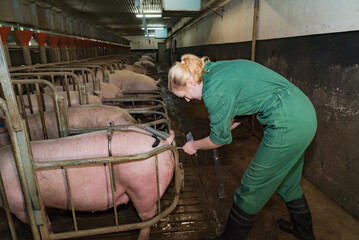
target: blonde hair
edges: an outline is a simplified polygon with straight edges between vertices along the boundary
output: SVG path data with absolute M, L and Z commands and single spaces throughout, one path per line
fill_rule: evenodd
M 192 77 L 198 82 L 196 83 L 201 83 L 202 81 L 202 74 L 204 71 L 204 66 L 206 61 L 209 61 L 209 58 L 205 56 L 205 57 L 200 58 L 195 55 L 191 54 L 184 54 L 181 58 L 181 62 L 177 62 L 173 65 L 169 71 L 168 82 L 168 88 L 172 93 L 173 89 L 177 89 L 186 85 L 186 80 Z

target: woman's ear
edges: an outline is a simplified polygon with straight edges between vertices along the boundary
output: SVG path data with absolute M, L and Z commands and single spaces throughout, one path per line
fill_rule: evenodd
M 196 83 L 193 77 L 191 77 L 187 79 L 186 82 L 186 87 L 192 87 L 196 85 Z

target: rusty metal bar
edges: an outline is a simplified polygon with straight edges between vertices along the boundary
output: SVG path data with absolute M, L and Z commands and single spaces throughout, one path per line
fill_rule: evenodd
M 166 208 L 166 209 L 149 220 L 137 223 L 127 224 L 115 226 L 105 227 L 93 229 L 75 231 L 60 233 L 50 234 L 50 239 L 64 239 L 76 237 L 81 237 L 93 235 L 103 234 L 122 231 L 132 230 L 139 229 L 152 226 L 153 225 L 173 211 L 178 204 L 180 191 L 183 186 L 184 176 L 182 166 L 179 162 L 178 157 L 178 153 L 174 145 L 166 145 L 156 149 L 159 150 L 154 154 L 158 154 L 164 151 L 170 150 L 173 152 L 175 161 L 174 175 L 175 181 L 175 195 L 172 202 L 170 206 Z M 139 154 L 146 159 L 154 155 L 150 154 L 157 151 L 152 151 L 145 154 Z M 122 156 L 122 159 L 129 158 L 134 155 L 128 156 Z M 107 157 L 110 158 L 119 158 L 117 157 Z M 104 163 L 102 161 L 97 163 Z M 94 164 L 92 162 L 87 164 Z M 131 161 L 136 160 L 132 159 Z
M 75 231 L 78 231 L 78 229 L 76 217 L 73 201 L 72 193 L 70 184 L 69 179 L 67 167 L 64 167 L 65 175 L 66 179 L 66 183 L 68 190 L 70 201 L 72 214 L 73 220 Z
M 22 114 L 22 116 L 25 121 L 25 123 L 27 127 L 27 129 L 29 129 L 27 114 L 26 112 L 25 105 L 24 101 L 22 88 L 20 84 L 16 84 L 19 95 L 18 97 L 19 101 L 19 104 L 21 108 Z
M 68 79 L 66 74 L 65 76 L 65 80 L 64 78 L 65 84 L 65 91 L 67 94 L 68 102 L 68 106 L 71 107 L 71 100 L 69 90 L 68 83 Z
M 254 8 L 253 23 L 252 38 L 251 55 L 251 61 L 255 61 L 255 53 L 256 41 L 257 33 L 258 19 L 259 1 L 260 0 L 254 0 Z
M 157 203 L 158 213 L 161 214 L 161 210 L 160 197 L 161 199 L 160 194 L 160 187 L 159 178 L 158 159 L 158 155 L 156 155 L 155 158 L 155 165 L 156 175 L 157 191 Z
M 128 224 L 117 226 L 85 230 L 74 232 L 59 233 L 50 235 L 50 239 L 59 239 L 92 235 L 106 233 L 122 231 L 148 227 L 152 225 L 168 214 L 174 209 L 178 202 L 179 194 L 181 186 L 182 188 L 183 177 L 183 173 L 181 173 L 181 169 L 178 158 L 178 153 L 174 145 L 165 145 L 146 153 L 142 154 L 124 156 L 114 157 L 109 157 L 90 159 L 83 159 L 71 160 L 48 162 L 33 162 L 35 168 L 39 169 L 70 166 L 74 165 L 79 166 L 79 165 L 96 164 L 113 163 L 135 161 L 147 159 L 153 156 L 161 153 L 170 149 L 173 153 L 175 158 L 175 185 L 176 187 L 175 192 L 176 194 L 174 200 L 171 205 L 160 214 L 149 220 L 144 222 L 132 224 Z
M 52 72 L 61 71 L 59 72 L 68 71 L 80 71 L 82 76 L 83 83 L 86 83 L 87 81 L 87 76 L 89 73 L 92 77 L 95 91 L 99 91 L 101 90 L 99 81 L 95 76 L 94 72 L 89 68 L 81 67 L 75 68 L 77 67 L 64 67 L 61 66 L 52 68 L 36 69 L 39 71 L 54 71 Z
M 149 102 L 158 103 L 158 105 L 152 105 L 147 107 L 135 108 L 137 107 L 131 108 L 125 108 L 128 110 L 134 110 L 132 111 L 141 110 L 148 110 L 163 109 L 163 110 L 167 116 L 167 108 L 165 104 L 161 101 L 156 99 L 144 98 L 115 98 L 111 99 L 109 98 L 107 99 L 102 99 L 102 103 L 106 104 L 107 103 L 112 103 L 112 104 L 116 102 L 120 103 L 123 102 L 135 102 L 139 104 L 139 102 Z
M 123 163 L 127 162 L 143 160 L 152 157 L 157 154 L 159 154 L 165 151 L 170 150 L 172 149 L 171 145 L 166 145 L 159 147 L 146 153 L 130 155 L 122 156 L 102 157 L 87 159 L 88 158 L 82 159 L 72 159 L 60 161 L 55 161 L 33 162 L 33 165 L 35 170 L 40 169 L 45 169 L 57 167 L 65 167 L 77 165 L 79 166 L 86 165 L 94 164 L 115 163 Z
M 67 67 L 72 68 L 78 68 L 76 67 L 84 68 L 88 68 L 90 69 L 93 71 L 94 77 L 97 78 L 97 75 L 98 69 L 102 72 L 102 76 L 103 82 L 106 82 L 105 80 L 106 76 L 105 72 L 104 67 L 99 64 L 91 62 L 82 62 L 84 63 L 74 64 Z M 67 66 L 58 66 L 59 68 L 63 68 Z M 98 81 L 100 82 L 101 81 L 97 79 L 97 81 Z M 95 69 L 96 70 L 93 70 L 91 69 Z M 107 82 L 108 83 L 108 80 Z
M 29 85 L 25 85 L 26 87 L 26 92 L 28 100 L 28 102 L 30 107 L 30 111 L 31 115 L 33 113 L 33 109 L 31 97 L 30 96 L 31 92 L 29 88 Z
M 86 95 L 85 97 L 86 91 L 81 91 L 81 85 L 83 85 L 83 84 L 77 75 L 72 72 L 50 72 L 44 71 L 46 72 L 42 72 L 22 73 L 11 73 L 10 75 L 11 77 L 22 76 L 37 76 L 39 79 L 41 75 L 42 76 L 50 76 L 53 84 L 55 83 L 54 78 L 56 76 L 66 76 L 64 77 L 70 76 L 74 79 L 76 84 L 78 87 L 77 91 L 79 92 L 80 100 L 80 104 L 86 104 L 89 102 L 86 102 Z M 44 69 L 39 69 L 37 70 L 41 71 Z
M 16 85 L 23 84 L 40 84 L 45 85 L 50 88 L 53 93 L 54 109 L 56 116 L 58 127 L 60 137 L 68 136 L 67 130 L 68 132 L 67 112 L 67 108 L 64 100 L 62 96 L 58 96 L 57 92 L 53 84 L 46 80 L 38 79 L 27 79 L 25 80 L 12 80 L 12 83 Z M 42 103 L 39 103 L 39 108 L 41 104 Z M 22 111 L 25 112 L 26 115 L 26 111 Z
M 166 124 L 168 131 L 171 127 L 169 120 L 165 119 L 161 119 L 159 120 L 153 121 L 146 123 L 137 124 L 125 125 L 114 126 L 113 128 L 116 129 L 120 129 L 124 127 L 135 127 L 144 128 L 147 126 L 151 126 L 156 128 L 157 125 L 162 124 Z M 92 128 L 69 128 L 68 130 L 68 134 L 70 135 L 74 135 L 96 131 L 106 130 L 109 127 L 94 127 Z
M 68 120 L 67 107 L 64 99 L 62 96 L 58 96 L 57 100 L 57 104 L 55 105 L 56 109 L 55 110 L 57 120 L 58 118 L 57 122 L 59 134 L 60 137 L 65 137 L 69 135 L 69 125 Z
M 39 197 L 36 190 L 36 179 L 32 170 L 32 166 L 28 167 L 28 164 L 32 159 L 31 151 L 29 147 L 29 140 L 26 136 L 24 128 L 25 124 L 21 119 L 18 108 L 16 104 L 15 96 L 13 88 L 10 82 L 10 78 L 2 44 L 0 40 L 0 78 L 2 89 L 3 90 L 7 106 L 9 110 L 9 115 L 7 116 L 9 124 L 8 129 L 12 144 L 19 177 L 24 196 L 24 199 L 34 240 L 39 240 L 40 236 L 39 232 L 38 225 L 43 224 L 43 219 L 39 213 L 39 212 L 43 211 L 39 202 Z M 29 171 L 25 171 L 26 168 Z
M 46 123 L 44 115 L 44 107 L 43 102 L 41 96 L 40 88 L 38 83 L 35 84 L 36 90 L 36 94 L 38 103 L 40 118 L 42 126 L 43 133 L 44 139 L 48 139 L 48 137 Z M 29 126 L 27 125 L 28 126 L 28 130 L 29 130 Z M 30 137 L 30 134 L 29 135 Z
M 115 221 L 116 226 L 118 226 L 118 221 L 117 208 L 115 198 L 115 178 L 113 174 L 113 167 L 112 163 L 109 163 L 109 172 L 111 185 L 111 189 L 113 204 L 114 211 Z

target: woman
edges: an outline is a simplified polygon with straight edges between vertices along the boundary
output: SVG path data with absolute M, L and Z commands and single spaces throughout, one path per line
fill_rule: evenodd
M 188 102 L 193 99 L 203 100 L 208 110 L 209 114 L 211 132 L 209 136 L 200 140 L 187 142 L 183 147 L 184 152 L 192 155 L 198 150 L 217 148 L 232 142 L 231 129 L 235 127 L 233 117 L 257 114 L 257 118 L 264 127 L 264 135 L 256 154 L 241 180 L 242 185 L 237 189 L 234 195 L 234 201 L 225 231 L 221 236 L 207 239 L 243 239 L 252 227 L 256 213 L 260 211 L 275 191 L 278 198 L 285 202 L 291 216 L 291 222 L 281 219 L 277 223 L 281 229 L 305 240 L 314 239 L 311 216 L 307 203 L 300 185 L 302 171 L 304 159 L 304 152 L 314 137 L 317 124 L 315 110 L 309 99 L 295 86 L 283 77 L 271 70 L 257 63 L 246 60 L 235 60 L 211 62 L 207 57 L 201 58 L 191 54 L 181 56 L 181 62 L 176 62 L 169 72 L 168 89 L 179 97 L 185 98 Z

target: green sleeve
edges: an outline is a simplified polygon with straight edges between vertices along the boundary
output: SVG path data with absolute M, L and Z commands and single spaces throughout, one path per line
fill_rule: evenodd
M 234 116 L 234 100 L 232 97 L 224 95 L 215 95 L 211 100 L 207 107 L 209 113 L 210 125 L 211 128 L 210 137 L 209 137 L 212 142 L 216 144 L 223 145 L 228 144 L 232 142 L 232 137 L 230 127 L 230 123 Z

